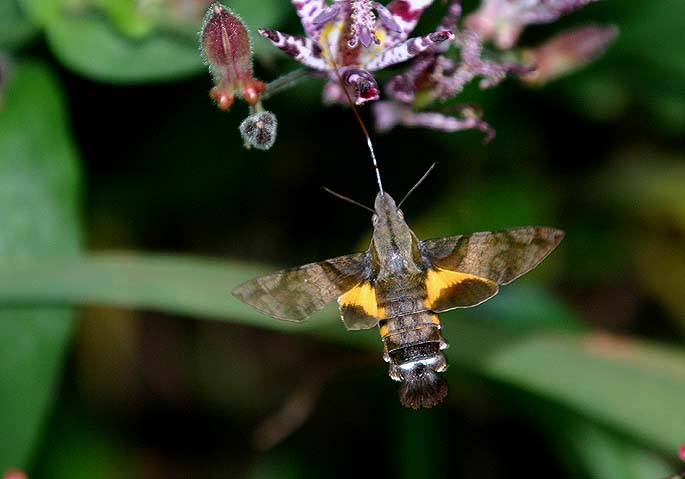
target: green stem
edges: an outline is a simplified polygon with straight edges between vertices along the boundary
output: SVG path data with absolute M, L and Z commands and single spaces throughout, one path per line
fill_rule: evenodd
M 271 82 L 267 83 L 265 89 L 260 96 L 260 101 L 265 101 L 275 95 L 291 88 L 295 86 L 305 79 L 311 78 L 311 73 L 309 69 L 304 68 L 295 70 L 284 75 Z

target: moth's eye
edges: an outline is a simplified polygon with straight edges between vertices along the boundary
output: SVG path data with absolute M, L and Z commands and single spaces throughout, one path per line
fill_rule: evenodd
M 378 217 L 375 213 L 372 217 L 372 221 L 373 225 L 376 225 L 378 222 Z
M 398 214 L 398 217 L 401 219 L 405 218 L 404 217 L 403 212 L 401 210 L 397 210 Z

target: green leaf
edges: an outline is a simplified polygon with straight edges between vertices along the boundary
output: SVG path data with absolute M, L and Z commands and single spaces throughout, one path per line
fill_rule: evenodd
M 529 288 L 512 288 L 511 293 L 491 299 L 491 306 L 475 308 L 467 322 L 459 311 L 442 315 L 445 336 L 451 344 L 447 357 L 452 365 L 447 374 L 467 371 L 507 384 L 555 403 L 634 438 L 639 443 L 669 451 L 682 441 L 682 425 L 685 421 L 685 409 L 681 403 L 685 393 L 685 354 L 679 350 L 600 333 L 582 334 L 531 329 L 517 333 L 508 328 L 488 327 L 475 323 L 480 311 L 494 313 L 488 307 L 498 311 L 504 322 L 526 314 L 543 314 L 533 310 L 542 292 L 524 299 L 515 295 L 528 295 Z M 231 289 L 241 282 L 268 269 L 215 260 L 170 256 L 111 254 L 60 260 L 56 259 L 35 264 L 0 268 L 0 303 L 89 303 L 158 310 L 170 313 L 225 320 L 270 329 L 310 335 L 369 348 L 381 348 L 375 331 L 349 333 L 340 325 L 333 307 L 326 309 L 308 322 L 297 324 L 276 321 L 260 314 L 230 296 Z M 543 301 L 541 308 L 553 312 L 549 301 Z
M 676 472 L 667 457 L 675 458 L 678 446 L 672 447 L 665 456 L 603 426 L 572 414 L 567 410 L 527 396 L 522 396 L 519 401 L 532 422 L 538 424 L 549 438 L 558 455 L 560 463 L 565 465 L 568 471 L 568 477 L 612 479 L 665 479 L 673 476 Z
M 639 219 L 645 224 L 660 227 L 665 224 L 670 228 L 685 233 L 685 155 L 680 152 L 673 154 L 650 148 L 632 148 L 629 153 L 621 155 L 616 165 L 612 165 L 598 177 L 593 193 L 596 194 L 601 190 L 605 202 L 611 206 L 617 206 L 618 210 L 628 216 Z
M 87 8 L 66 0 L 21 0 L 33 19 L 44 26 L 49 46 L 57 57 L 68 67 L 80 74 L 102 81 L 118 83 L 129 83 L 172 80 L 203 72 L 207 68 L 202 64 L 197 33 L 201 27 L 204 10 L 199 4 L 188 5 L 181 2 L 171 2 L 167 4 L 145 4 L 128 0 L 98 0 Z M 231 7 L 246 21 L 251 31 L 256 55 L 268 56 L 276 52 L 275 48 L 268 46 L 266 42 L 256 41 L 256 29 L 265 26 L 274 26 L 291 8 L 289 4 L 272 0 L 238 0 L 231 3 Z M 189 11 L 180 9 L 185 6 Z
M 122 34 L 111 24 L 101 17 L 81 15 L 77 16 L 64 16 L 48 24 L 46 28 L 48 42 L 55 55 L 68 67 L 78 73 L 98 80 L 119 83 L 157 81 L 175 79 L 202 72 L 203 66 L 195 38 L 181 39 L 162 34 L 153 34 L 142 39 L 135 39 Z
M 605 479 L 641 479 L 645 478 L 662 479 L 669 477 L 675 472 L 668 462 L 654 452 L 641 447 L 596 425 L 581 421 L 572 421 L 560 429 L 564 436 L 562 440 L 565 444 L 568 453 L 575 455 L 585 472 L 584 476 Z M 672 447 L 672 452 L 675 457 L 676 447 Z
M 553 95 L 560 94 L 579 114 L 592 116 L 601 121 L 616 121 L 621 116 L 628 118 L 635 110 L 644 116 L 643 123 L 659 131 L 668 130 L 680 138 L 685 130 L 685 91 L 682 86 L 685 75 L 685 57 L 682 53 L 682 20 L 685 14 L 685 3 L 680 0 L 654 0 L 648 3 L 638 0 L 626 0 L 622 2 L 604 2 L 593 9 L 596 14 L 603 11 L 602 20 L 617 25 L 620 33 L 605 55 L 592 64 L 582 74 L 570 76 L 547 93 Z M 593 14 L 591 18 L 596 21 L 597 17 Z
M 64 256 L 76 253 L 79 244 L 77 204 L 78 171 L 75 152 L 66 127 L 67 121 L 58 85 L 48 70 L 34 63 L 16 67 L 6 94 L 6 102 L 0 114 L 0 267 L 16 266 L 58 254 Z M 56 379 L 70 331 L 71 313 L 68 307 L 38 306 L 27 305 L 22 307 L 3 306 L 0 310 L 0 430 L 0 471 L 10 467 L 24 467 L 39 436 L 41 425 L 54 393 Z
M 681 328 L 685 328 L 685 297 L 682 293 L 682 286 L 685 282 L 685 250 L 683 246 L 682 236 L 685 231 L 685 157 L 678 152 L 672 153 L 652 148 L 634 148 L 619 157 L 617 162 L 598 176 L 591 196 L 601 199 L 604 207 L 626 223 L 620 235 L 627 238 L 629 266 L 635 273 L 635 282 L 644 286 L 646 290 L 670 312 Z
M 36 32 L 36 28 L 22 12 L 16 0 L 4 0 L 0 2 L 0 49 L 5 48 L 13 49 L 20 46 Z

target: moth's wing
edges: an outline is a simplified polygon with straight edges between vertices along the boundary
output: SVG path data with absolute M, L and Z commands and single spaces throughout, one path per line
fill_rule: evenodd
M 523 227 L 495 232 L 483 232 L 425 240 L 421 242 L 422 254 L 427 263 L 431 265 L 427 273 L 428 306 L 437 312 L 445 311 L 459 307 L 467 307 L 479 304 L 493 296 L 497 293 L 499 285 L 506 285 L 535 267 L 557 246 L 564 236 L 564 232 L 558 229 L 547 227 Z
M 316 311 L 321 309 L 328 303 L 352 288 L 367 277 L 370 266 L 368 259 L 368 251 L 339 257 L 279 271 L 247 281 L 233 290 L 233 295 L 261 312 L 276 319 L 299 322 L 303 321 Z
M 338 298 L 338 302 L 341 318 L 347 330 L 359 330 L 372 328 L 377 325 L 379 318 L 375 289 L 372 283 L 368 280 L 364 280 L 356 285 Z

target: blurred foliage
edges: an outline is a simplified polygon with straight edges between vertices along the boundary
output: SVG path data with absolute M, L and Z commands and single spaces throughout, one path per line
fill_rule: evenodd
M 44 68 L 34 64 L 24 64 L 14 72 L 7 91 L 7 99 L 0 114 L 0 251 L 0 265 L 4 268 L 56 256 L 66 257 L 76 254 L 80 235 L 77 199 L 79 177 L 76 153 L 71 142 L 69 131 L 64 127 L 65 117 L 60 90 L 51 73 Z M 5 302 L 0 312 L 0 384 L 0 428 L 3 432 L 0 450 L 0 470 L 25 464 L 37 443 L 47 408 L 54 392 L 71 327 L 70 308 L 45 306 L 10 306 Z
M 405 205 L 406 218 L 421 238 L 531 224 L 550 224 L 568 231 L 562 246 L 537 269 L 481 307 L 443 315 L 451 391 L 447 404 L 433 411 L 404 411 L 396 402 L 396 385 L 388 380 L 376 332 L 346 333 L 333 306 L 300 326 L 265 318 L 229 297 L 231 288 L 241 281 L 274 268 L 266 263 L 293 265 L 366 248 L 371 227 L 366 214 L 316 191 L 321 184 L 366 203 L 374 196 L 374 182 L 364 142 L 349 110 L 320 106 L 321 82 L 311 81 L 269 101 L 268 106 L 279 118 L 279 141 L 269 153 L 244 151 L 237 129 L 245 111 L 237 104 L 229 115 L 218 113 L 206 95 L 211 84 L 198 55 L 197 38 L 207 0 L 0 0 L 0 364 L 0 470 L 23 466 L 36 477 L 327 477 L 357 474 L 371 449 L 378 459 L 364 471 L 388 476 L 508 477 L 533 470 L 558 477 L 661 478 L 685 468 L 674 465 L 678 444 L 685 442 L 685 306 L 681 289 L 685 283 L 685 62 L 681 41 L 685 4 L 680 0 L 597 2 L 555 24 L 528 29 L 522 41 L 533 44 L 566 26 L 589 21 L 617 24 L 621 34 L 605 55 L 581 71 L 541 89 L 526 89 L 512 80 L 493 91 L 468 87 L 460 100 L 480 104 L 499 137 L 483 148 L 480 135 L 398 130 L 374 138 L 386 186 L 397 198 L 437 159 L 439 167 Z M 237 0 L 228 3 L 252 29 L 258 76 L 267 82 L 295 65 L 254 33 L 262 26 L 297 32 L 299 25 L 289 1 Z M 86 232 L 89 253 L 78 254 L 81 228 Z M 73 305 L 80 305 L 78 327 L 72 327 Z M 66 370 L 61 366 L 71 339 Z

